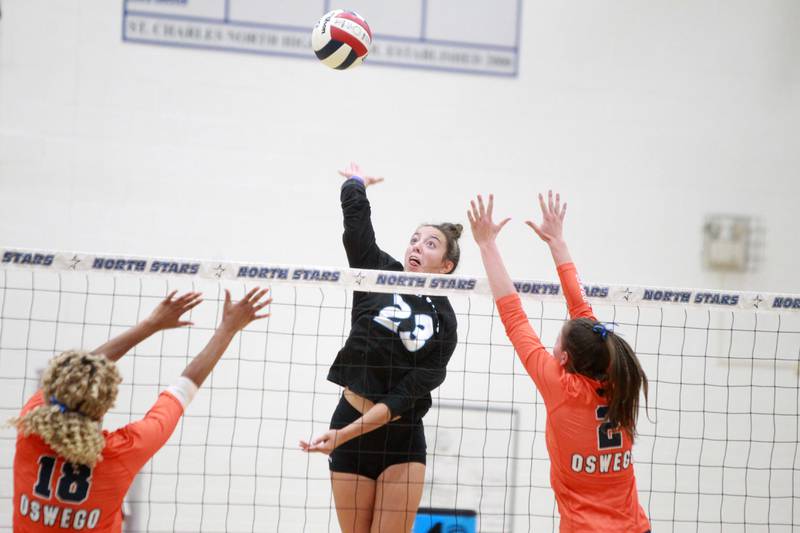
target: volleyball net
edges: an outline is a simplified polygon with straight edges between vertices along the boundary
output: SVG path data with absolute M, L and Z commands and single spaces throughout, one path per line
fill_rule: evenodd
M 429 453 L 422 507 L 476 512 L 478 532 L 558 531 L 558 515 L 550 485 L 543 402 L 508 343 L 484 278 L 297 266 L 242 264 L 3 249 L 0 270 L 0 419 L 12 418 L 37 388 L 41 371 L 53 355 L 69 348 L 92 349 L 145 318 L 168 291 L 203 291 L 205 302 L 190 312 L 194 327 L 164 331 L 141 343 L 118 363 L 124 378 L 115 408 L 103 420 L 110 430 L 143 416 L 164 386 L 172 382 L 209 339 L 220 316 L 225 287 L 237 298 L 256 285 L 272 288 L 271 318 L 251 324 L 236 338 L 189 408 L 168 444 L 141 470 L 127 498 L 125 531 L 339 531 L 325 456 L 300 452 L 297 442 L 326 431 L 341 389 L 326 380 L 327 370 L 349 333 L 352 290 L 447 295 L 458 317 L 460 338 L 443 385 L 433 392 L 433 407 L 424 420 Z M 640 499 L 656 531 L 792 531 L 800 526 L 800 468 L 798 464 L 800 393 L 800 298 L 796 295 L 591 285 L 584 286 L 599 320 L 616 323 L 616 329 L 635 349 L 650 380 L 649 412 L 641 411 L 634 460 Z M 558 282 L 518 281 L 517 286 L 532 324 L 551 347 L 567 315 Z M 15 432 L 7 427 L 0 431 L 0 529 L 11 529 Z M 598 459 L 598 468 L 614 468 L 614 456 Z

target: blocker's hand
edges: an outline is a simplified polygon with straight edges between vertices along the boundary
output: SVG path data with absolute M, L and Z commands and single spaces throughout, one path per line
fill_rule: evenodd
M 385 181 L 383 177 L 370 176 L 364 174 L 360 166 L 356 162 L 352 162 L 343 170 L 339 170 L 338 173 L 347 180 L 355 176 L 362 178 L 366 187 Z
M 269 291 L 269 289 L 262 289 L 259 287 L 255 287 L 246 294 L 243 299 L 235 303 L 232 302 L 230 291 L 225 289 L 225 299 L 223 309 L 223 315 L 220 327 L 228 328 L 236 333 L 241 330 L 253 321 L 269 317 L 270 313 L 257 314 L 261 310 L 272 302 L 272 298 L 262 299 Z
M 560 193 L 556 193 L 555 198 L 551 189 L 548 193 L 548 198 L 546 204 L 542 193 L 538 195 L 539 202 L 542 213 L 542 222 L 537 224 L 531 220 L 525 221 L 543 241 L 547 243 L 563 240 L 563 221 L 565 217 L 567 206 L 567 202 L 561 203 Z
M 467 215 L 476 244 L 482 246 L 494 241 L 497 235 L 510 220 L 510 218 L 505 218 L 497 224 L 494 223 L 492 218 L 493 212 L 493 195 L 489 194 L 488 206 L 485 206 L 481 195 L 477 195 L 477 205 L 475 199 L 470 202 L 471 209 L 467 211 Z
M 180 320 L 181 316 L 195 307 L 203 301 L 200 292 L 189 292 L 173 300 L 178 290 L 172 290 L 158 305 L 145 321 L 156 331 L 193 325 L 192 321 L 184 321 Z

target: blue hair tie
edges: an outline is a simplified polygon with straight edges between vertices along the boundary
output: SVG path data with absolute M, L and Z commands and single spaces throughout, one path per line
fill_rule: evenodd
M 605 324 L 599 322 L 592 327 L 592 331 L 599 334 L 602 340 L 606 340 L 609 330 Z
M 68 407 L 63 403 L 57 400 L 55 396 L 51 396 L 50 399 L 50 404 L 58 407 L 61 413 L 65 413 L 70 411 Z

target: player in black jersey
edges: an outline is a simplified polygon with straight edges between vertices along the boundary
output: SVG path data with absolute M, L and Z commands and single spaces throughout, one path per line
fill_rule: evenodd
M 412 526 L 422 494 L 426 457 L 426 445 L 422 418 L 431 406 L 431 392 L 444 381 L 447 364 L 457 344 L 457 323 L 455 313 L 446 297 L 371 293 L 356 291 L 354 295 L 350 334 L 330 369 L 327 379 L 344 387 L 344 393 L 333 415 L 329 431 L 309 442 L 301 441 L 302 450 L 329 454 L 332 486 L 340 526 L 345 533 L 408 532 Z M 448 274 L 456 268 L 459 258 L 458 240 L 463 226 L 457 224 L 423 225 L 414 230 L 402 264 L 380 249 L 375 240 L 365 188 L 383 180 L 364 175 L 356 164 L 339 174 L 346 178 L 340 192 L 344 226 L 343 240 L 350 267 L 356 268 Z

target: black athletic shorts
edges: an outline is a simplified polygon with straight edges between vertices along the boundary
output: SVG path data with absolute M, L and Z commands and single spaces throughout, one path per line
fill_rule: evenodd
M 351 440 L 336 448 L 329 456 L 329 466 L 331 471 L 335 472 L 356 474 L 376 480 L 383 471 L 392 465 L 413 462 L 426 464 L 426 442 L 422 420 L 414 421 L 410 415 L 404 414 L 401 418 Z M 363 416 L 342 396 L 333 414 L 329 429 L 340 429 Z

